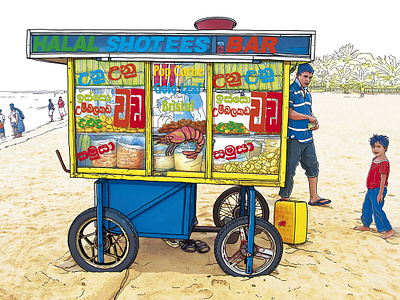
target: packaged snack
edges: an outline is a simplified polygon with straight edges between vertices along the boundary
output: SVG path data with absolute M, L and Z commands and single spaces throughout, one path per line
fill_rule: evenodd
M 145 157 L 144 147 L 140 145 L 132 145 L 126 144 L 120 141 L 119 140 L 117 148 L 117 167 L 125 169 L 144 169 Z
M 95 159 L 92 160 L 92 166 L 95 167 L 113 168 L 117 166 L 116 142 L 116 141 L 112 139 L 105 139 L 103 140 L 93 140 L 91 144 L 95 147 L 97 148 L 99 158 Z

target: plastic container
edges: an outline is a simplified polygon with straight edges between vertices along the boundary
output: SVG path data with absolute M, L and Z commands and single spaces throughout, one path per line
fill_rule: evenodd
M 130 137 L 125 137 L 121 138 L 118 142 L 117 149 L 117 167 L 124 169 L 143 169 L 145 164 L 144 138 L 137 137 L 133 136 L 128 136 Z
M 158 144 L 154 146 L 153 157 L 153 161 L 154 169 L 158 171 L 165 171 L 174 169 L 174 156 L 166 156 L 165 152 L 166 152 L 168 146 L 164 144 Z
M 307 203 L 300 201 L 283 201 L 279 200 L 275 202 L 274 211 L 274 224 L 281 236 L 284 243 L 293 244 L 301 244 L 306 242 L 308 220 Z
M 96 147 L 98 154 L 99 158 L 95 159 L 92 160 L 92 166 L 94 167 L 111 168 L 115 168 L 117 165 L 117 156 L 116 149 L 117 144 L 115 140 L 113 139 L 103 139 L 101 140 L 92 140 L 91 145 L 95 147 Z
M 197 146 L 193 143 L 189 143 L 181 145 L 180 146 L 176 148 L 174 154 L 175 170 L 178 171 L 185 171 L 200 172 L 202 168 L 203 156 L 203 152 L 198 153 L 197 157 L 195 159 L 191 158 L 189 158 L 184 154 L 181 152 L 186 151 L 195 151 L 196 147 Z

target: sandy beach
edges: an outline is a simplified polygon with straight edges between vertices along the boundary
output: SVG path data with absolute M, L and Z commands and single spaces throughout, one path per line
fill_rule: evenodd
M 0 299 L 234 299 L 400 299 L 398 280 L 400 273 L 400 121 L 400 95 L 367 95 L 361 100 L 358 95 L 313 93 L 313 111 L 321 126 L 314 134 L 320 169 L 318 192 L 320 196 L 331 199 L 332 204 L 322 207 L 309 207 L 307 243 L 299 245 L 285 245 L 281 263 L 272 274 L 249 279 L 225 275 L 216 262 L 213 251 L 215 233 L 193 233 L 192 237 L 206 241 L 212 250 L 206 254 L 188 253 L 168 246 L 160 239 L 140 238 L 138 255 L 131 268 L 119 273 L 93 273 L 84 271 L 71 258 L 67 244 L 68 230 L 76 215 L 93 206 L 93 179 L 72 179 L 62 170 L 54 151 L 58 149 L 68 163 L 68 130 L 66 120 L 50 123 L 19 138 L 0 144 L 0 207 L 1 211 L 0 226 Z M 358 232 L 351 229 L 360 224 L 361 207 L 366 191 L 366 177 L 373 157 L 368 140 L 375 133 L 386 134 L 390 139 L 388 157 L 392 166 L 384 209 L 397 235 L 383 241 L 373 223 L 371 232 Z M 215 200 L 228 186 L 200 185 L 198 189 L 197 216 L 200 225 L 212 225 L 212 207 Z M 292 199 L 308 201 L 308 185 L 303 170 L 298 167 Z M 274 202 L 278 199 L 278 188 L 259 188 L 270 206 L 272 223 Z

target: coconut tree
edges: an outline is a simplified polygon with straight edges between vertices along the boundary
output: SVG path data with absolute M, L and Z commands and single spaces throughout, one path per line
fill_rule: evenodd
M 352 79 L 353 83 L 357 84 L 360 88 L 364 88 L 366 85 L 368 81 L 369 75 L 370 77 L 371 71 L 367 68 L 366 68 L 361 65 L 356 65 L 352 73 Z
M 337 68 L 336 69 L 337 73 L 336 74 L 336 80 L 341 87 L 344 93 L 348 93 L 349 89 L 349 85 L 351 81 L 352 77 L 352 72 L 351 68 L 345 66 L 341 66 Z
M 390 55 L 386 56 L 386 55 L 383 57 L 378 57 L 376 61 L 376 68 L 379 76 L 384 80 L 388 82 L 390 86 L 394 86 L 400 83 L 400 61 L 397 60 L 394 56 Z
M 314 69 L 314 75 L 313 84 L 320 86 L 324 86 L 324 88 L 326 91 L 328 86 L 331 81 L 332 81 L 332 77 L 331 72 L 335 65 L 334 62 L 333 57 L 330 55 L 325 55 L 321 58 L 316 58 L 312 65 Z
M 338 51 L 335 51 L 335 56 L 338 60 L 343 62 L 347 64 L 347 63 L 354 62 L 356 59 L 358 55 L 359 50 L 355 49 L 354 50 L 354 45 L 350 44 L 346 44 L 345 46 L 340 47 Z

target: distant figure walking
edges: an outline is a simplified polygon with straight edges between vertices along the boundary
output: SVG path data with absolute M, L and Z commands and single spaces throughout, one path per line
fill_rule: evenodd
M 58 105 L 59 111 L 61 118 L 62 121 L 65 115 L 66 116 L 65 104 L 64 101 L 63 102 L 61 95 L 58 100 Z
M 15 107 L 13 103 L 11 103 L 10 106 L 11 113 L 10 116 L 10 120 L 13 127 L 14 138 L 15 137 L 21 137 L 23 132 L 25 131 L 25 128 L 23 120 L 25 118 L 23 112 L 19 109 Z
M 49 99 L 48 109 L 48 113 L 51 120 L 50 122 L 51 122 L 55 121 L 53 119 L 53 114 L 55 109 L 54 104 L 53 104 L 51 99 Z
M 2 111 L 0 108 L 0 138 L 3 139 L 5 138 L 5 131 L 4 127 L 5 121 L 5 117 L 2 113 Z
M 360 98 L 364 98 L 365 90 L 362 86 L 360 93 Z

